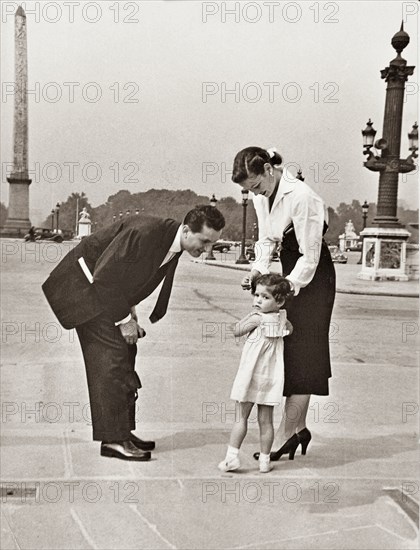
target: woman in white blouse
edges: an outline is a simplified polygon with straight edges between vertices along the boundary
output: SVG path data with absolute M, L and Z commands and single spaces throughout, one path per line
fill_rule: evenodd
M 292 284 L 295 295 L 287 308 L 287 315 L 294 328 L 293 333 L 284 340 L 285 381 L 283 393 L 286 397 L 285 412 L 279 433 L 282 444 L 278 451 L 271 453 L 271 460 L 277 460 L 284 454 L 289 454 L 289 459 L 293 459 L 296 449 L 300 444 L 304 455 L 312 435 L 306 427 L 306 417 L 311 394 L 328 395 L 328 384 L 331 373 L 329 346 L 329 329 L 335 294 L 335 271 L 328 248 L 323 238 L 327 225 L 327 212 L 321 198 L 305 183 L 295 178 L 281 166 L 282 158 L 274 149 L 268 150 L 257 147 L 248 147 L 237 154 L 234 161 L 232 180 L 255 195 L 253 200 L 258 219 L 259 238 L 255 246 L 255 260 L 250 273 L 242 280 L 242 287 L 249 289 L 255 277 L 269 272 L 273 252 L 279 242 L 281 247 L 280 257 L 283 273 Z M 258 459 L 258 452 L 253 456 Z

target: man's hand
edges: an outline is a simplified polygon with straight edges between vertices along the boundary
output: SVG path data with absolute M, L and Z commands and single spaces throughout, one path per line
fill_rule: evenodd
M 129 309 L 131 309 L 131 313 L 132 319 L 135 319 L 133 320 L 138 321 L 138 319 L 136 311 L 136 307 L 134 306 L 133 306 Z
M 120 329 L 122 335 L 127 344 L 135 344 L 138 339 L 138 329 L 139 327 L 136 320 L 132 318 L 132 319 L 125 323 L 118 325 Z
M 146 332 L 137 322 L 137 327 L 138 337 L 140 338 L 144 338 L 146 336 Z

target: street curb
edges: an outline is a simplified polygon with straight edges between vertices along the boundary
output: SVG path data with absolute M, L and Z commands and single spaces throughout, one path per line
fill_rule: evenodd
M 388 292 L 370 291 L 360 290 L 344 289 L 336 288 L 336 292 L 346 294 L 362 295 L 383 296 L 397 297 L 412 298 L 419 298 L 419 294 L 413 293 L 392 293 Z
M 359 295 L 386 296 L 409 298 L 419 298 L 419 293 L 413 292 L 409 292 L 393 293 L 391 292 L 374 290 L 370 291 L 366 290 L 350 289 L 336 287 L 336 293 Z M 215 261 L 199 260 L 195 260 L 190 260 L 195 263 L 236 270 L 243 271 L 249 271 L 249 265 L 234 265 Z

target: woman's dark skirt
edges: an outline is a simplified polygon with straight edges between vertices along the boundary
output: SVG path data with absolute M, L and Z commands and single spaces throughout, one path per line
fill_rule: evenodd
M 327 245 L 323 240 L 319 263 L 313 279 L 306 287 L 300 289 L 299 294 L 286 305 L 287 315 L 294 328 L 292 335 L 284 337 L 284 352 L 285 374 L 284 395 L 305 394 L 328 395 L 329 391 L 328 385 L 331 372 L 329 341 L 330 323 L 335 295 L 335 271 Z M 290 274 L 300 256 L 298 244 L 293 230 L 284 236 L 280 256 L 284 276 Z

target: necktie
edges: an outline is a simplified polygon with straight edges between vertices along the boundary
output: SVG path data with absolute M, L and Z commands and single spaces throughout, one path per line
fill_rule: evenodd
M 171 292 L 174 275 L 178 262 L 180 256 L 183 252 L 179 252 L 167 263 L 160 267 L 158 273 L 163 270 L 165 278 L 154 309 L 149 318 L 152 323 L 154 323 L 161 319 L 166 313 Z

